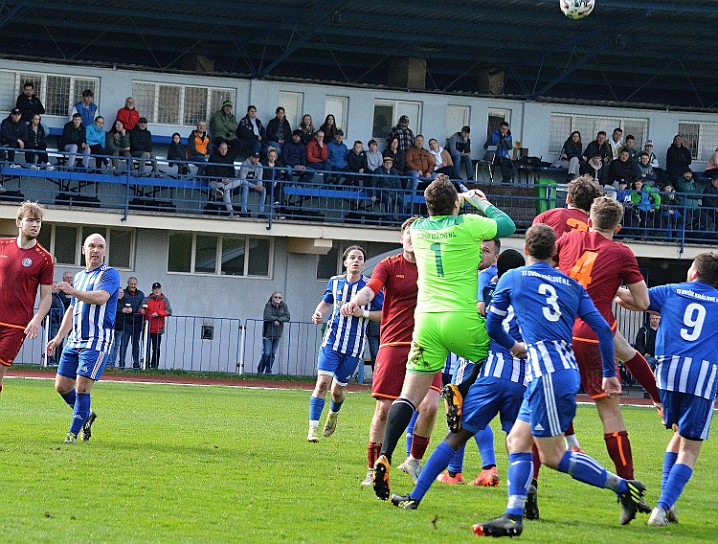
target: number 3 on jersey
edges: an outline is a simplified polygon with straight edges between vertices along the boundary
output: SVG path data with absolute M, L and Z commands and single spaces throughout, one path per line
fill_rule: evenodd
M 435 261 L 437 274 L 440 278 L 444 276 L 444 272 L 442 260 L 442 256 L 441 247 L 440 243 L 433 243 L 430 245 L 430 249 L 433 253 L 434 251 Z
M 561 316 L 561 312 L 557 303 L 558 297 L 555 289 L 552 285 L 546 284 L 541 284 L 538 290 L 539 294 L 546 296 L 546 303 L 547 305 L 542 308 L 543 315 L 549 322 L 558 322 Z
M 588 288 L 592 280 L 591 274 L 597 258 L 597 252 L 593 251 L 585 251 L 577 261 L 570 271 L 569 276 L 579 282 L 584 288 Z

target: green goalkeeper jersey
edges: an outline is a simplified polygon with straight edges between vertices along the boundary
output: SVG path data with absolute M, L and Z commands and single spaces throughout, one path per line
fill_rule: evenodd
M 493 239 L 497 234 L 497 222 L 493 219 L 477 215 L 459 215 L 457 216 L 438 216 L 416 220 L 411 226 L 410 231 L 418 268 L 418 298 L 416 312 L 477 312 L 478 266 L 482 258 L 481 241 Z

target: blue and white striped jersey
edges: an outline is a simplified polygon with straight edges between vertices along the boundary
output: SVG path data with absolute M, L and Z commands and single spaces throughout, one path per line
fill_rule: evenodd
M 114 328 L 120 281 L 119 273 L 113 268 L 104 264 L 91 271 L 83 270 L 75 275 L 73 285 L 75 289 L 86 292 L 103 290 L 109 293 L 110 297 L 105 304 L 100 305 L 86 303 L 72 296 L 71 304 L 74 308 L 73 317 L 73 327 L 68 340 L 68 346 L 72 348 L 92 349 L 108 353 L 114 339 Z
M 362 275 L 359 280 L 353 283 L 348 282 L 345 274 L 330 279 L 322 299 L 325 303 L 334 305 L 331 317 L 328 321 L 325 335 L 321 347 L 328 347 L 336 352 L 361 358 L 363 354 L 365 333 L 368 322 L 367 318 L 347 317 L 340 315 L 340 309 L 343 304 L 350 301 L 366 284 L 369 278 Z M 361 307 L 365 310 L 382 310 L 384 295 L 383 291 L 379 291 L 370 304 Z
M 684 393 L 711 400 L 715 399 L 718 367 L 718 290 L 703 282 L 695 281 L 654 287 L 649 290 L 650 304 L 649 309 L 655 310 L 661 313 L 661 320 L 656 337 L 656 357 L 658 361 L 656 370 L 658 387 L 664 390 Z
M 533 264 L 508 271 L 500 279 L 494 293 L 492 303 L 487 316 L 487 329 L 494 340 L 507 349 L 513 347 L 514 339 L 503 329 L 503 321 L 508 315 L 509 306 L 513 306 L 520 330 L 528 349 L 530 369 L 529 380 L 561 370 L 578 370 L 572 347 L 572 327 L 577 315 L 586 321 L 598 334 L 605 378 L 615 376 L 613 341 L 611 331 L 606 321 L 597 310 L 586 291 L 580 284 L 544 262 L 538 262 Z
M 527 366 L 528 368 L 528 360 L 515 357 L 508 349 L 504 347 L 492 338 L 489 345 L 489 352 L 481 373 L 482 377 L 491 377 L 500 378 L 524 385 L 528 384 Z M 519 343 L 523 341 L 516 316 L 511 304 L 507 309 L 507 314 L 502 322 L 502 326 L 509 336 Z M 491 283 L 486 289 L 494 289 L 496 284 Z

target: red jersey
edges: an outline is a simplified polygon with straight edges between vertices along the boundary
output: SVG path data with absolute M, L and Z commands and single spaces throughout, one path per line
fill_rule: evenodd
M 414 312 L 416 307 L 418 290 L 417 282 L 418 278 L 418 269 L 416 264 L 408 262 L 401 254 L 383 259 L 375 268 L 371 278 L 367 285 L 376 295 L 383 287 L 385 291 L 381 325 L 380 340 L 381 345 L 392 344 L 411 344 L 414 325 Z
M 597 232 L 571 232 L 561 237 L 556 243 L 556 253 L 554 257 L 561 271 L 573 278 L 584 286 L 599 311 L 614 331 L 616 321 L 611 307 L 617 290 L 622 284 L 628 285 L 643 281 L 636 257 L 630 248 L 621 243 L 609 240 Z M 597 337 L 591 328 L 577 317 L 573 330 L 574 339 L 583 339 L 597 341 Z
M 52 256 L 38 242 L 31 249 L 22 249 L 18 247 L 16 238 L 8 239 L 4 238 L 0 240 L 0 324 L 26 327 L 34 314 L 34 305 L 39 285 L 53 285 L 54 264 Z
M 548 225 L 555 231 L 557 239 L 566 233 L 574 231 L 581 231 L 586 232 L 589 230 L 588 223 L 589 216 L 581 210 L 576 208 L 557 208 L 543 212 L 534 218 L 533 225 L 544 223 Z

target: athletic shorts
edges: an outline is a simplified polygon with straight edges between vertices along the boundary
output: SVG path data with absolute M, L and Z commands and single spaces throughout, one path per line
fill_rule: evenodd
M 360 358 L 335 351 L 330 348 L 325 347 L 320 349 L 317 366 L 318 374 L 332 376 L 339 386 L 347 386 L 359 364 Z
M 400 344 L 398 345 L 381 345 L 378 352 L 375 364 L 375 368 L 372 380 L 372 396 L 377 399 L 389 399 L 394 400 L 400 396 L 406 374 L 407 360 L 410 349 L 410 344 Z M 440 392 L 442 388 L 442 379 L 441 372 L 437 372 L 431 385 L 431 388 Z
M 517 418 L 530 423 L 532 435 L 538 437 L 551 437 L 561 435 L 573 420 L 576 413 L 576 395 L 579 389 L 579 374 L 574 370 L 562 370 L 534 378 L 527 387 Z
M 455 385 L 459 385 L 471 375 L 471 373 L 476 365 L 477 364 L 464 358 L 457 358 L 457 363 L 456 367 L 452 371 L 452 378 L 451 383 Z
M 580 373 L 581 383 L 588 394 L 594 399 L 600 399 L 606 396 L 602 388 L 603 370 L 601 359 L 601 355 L 598 343 L 592 343 L 573 339 L 573 349 Z M 616 376 L 620 376 L 617 362 L 613 361 L 616 367 Z
M 500 415 L 502 429 L 507 433 L 511 430 L 517 418 L 526 388 L 523 384 L 500 378 L 490 377 L 480 377 L 470 388 L 462 406 L 462 418 L 461 427 L 475 434 L 484 429 L 496 415 Z
M 488 352 L 489 339 L 485 325 L 485 320 L 476 313 L 450 312 L 436 313 L 416 313 L 412 343 L 407 366 L 408 371 L 420 373 L 434 373 L 442 370 L 446 363 L 447 357 L 450 352 L 472 361 L 479 361 L 484 359 Z
M 7 366 L 11 366 L 14 360 L 17 356 L 22 346 L 26 335 L 24 331 L 25 327 L 10 325 L 0 324 L 0 365 Z
M 100 379 L 109 357 L 108 353 L 92 349 L 82 348 L 73 348 L 65 347 L 60 358 L 57 374 L 69 378 L 74 379 L 79 375 L 96 381 Z
M 664 407 L 664 420 L 666 428 L 671 428 L 673 424 L 677 425 L 680 436 L 690 440 L 707 440 L 714 409 L 714 400 L 709 400 L 689 394 L 659 389 L 659 395 Z

